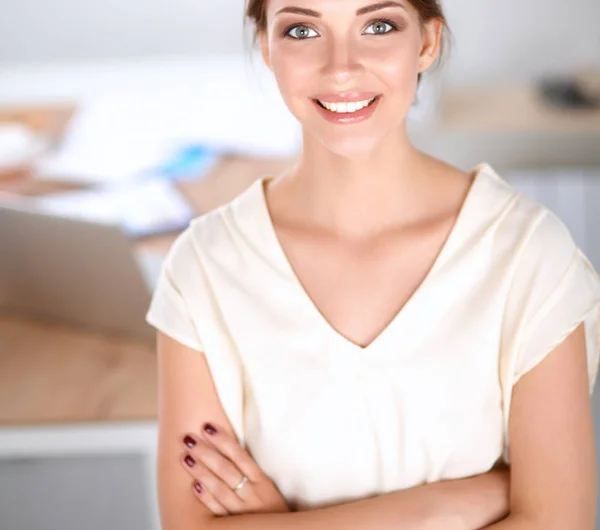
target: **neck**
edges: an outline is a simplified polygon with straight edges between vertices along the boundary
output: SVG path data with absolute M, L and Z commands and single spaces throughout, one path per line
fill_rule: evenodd
M 349 157 L 333 153 L 318 140 L 305 134 L 301 159 L 288 176 L 289 196 L 310 225 L 352 239 L 368 237 L 388 229 L 408 224 L 422 213 L 425 200 L 433 182 L 430 158 L 417 150 L 412 146 L 404 130 L 385 138 L 376 149 L 363 156 Z

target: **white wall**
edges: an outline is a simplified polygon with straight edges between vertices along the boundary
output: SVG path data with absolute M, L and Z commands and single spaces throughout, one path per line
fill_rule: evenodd
M 452 58 L 450 72 L 453 82 L 472 82 L 482 80 L 488 82 L 505 82 L 515 79 L 535 79 L 540 73 L 569 71 L 589 62 L 600 66 L 600 0 L 571 0 L 567 2 L 560 0 L 446 0 L 445 4 L 449 23 L 456 40 L 455 53 Z
M 242 50 L 242 28 L 244 0 L 21 0 L 17 1 L 0 0 L 0 63 L 26 62 L 35 61 L 122 58 L 151 55 L 188 54 L 205 53 L 215 51 L 230 52 Z
M 39 0 L 0 0 L 0 64 L 43 61 L 123 58 L 137 56 L 243 51 L 242 27 L 244 0 L 78 0 L 53 0 L 46 2 Z M 456 39 L 454 53 L 446 71 L 450 84 L 457 84 L 479 81 L 505 81 L 509 79 L 530 79 L 541 72 L 568 70 L 591 60 L 600 66 L 600 0 L 527 0 L 445 0 L 447 15 Z

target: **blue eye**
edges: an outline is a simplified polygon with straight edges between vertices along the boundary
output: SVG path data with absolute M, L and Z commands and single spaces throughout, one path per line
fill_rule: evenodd
M 303 25 L 295 25 L 288 28 L 284 31 L 284 36 L 288 36 L 294 39 L 299 40 L 304 40 L 318 36 L 317 32 L 307 26 Z
M 368 29 L 373 27 L 374 31 L 369 31 L 365 30 L 365 34 L 376 35 L 382 35 L 398 29 L 398 27 L 393 21 L 389 20 L 376 20 L 371 23 L 367 28 Z

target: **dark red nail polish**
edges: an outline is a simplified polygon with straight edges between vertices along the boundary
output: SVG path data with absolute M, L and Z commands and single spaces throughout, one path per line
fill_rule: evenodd
M 184 460 L 186 464 L 190 467 L 192 467 L 195 465 L 195 461 L 194 460 L 191 456 L 187 455 Z
M 206 425 L 205 423 L 204 429 L 208 434 L 213 435 L 217 433 L 217 431 L 215 427 L 209 423 L 207 423 Z
M 202 494 L 203 493 L 203 489 L 201 485 L 197 482 L 195 482 L 194 485 L 195 490 L 200 494 Z
M 185 436 L 184 440 L 183 441 L 186 446 L 190 448 L 193 448 L 196 444 L 195 440 L 189 436 Z

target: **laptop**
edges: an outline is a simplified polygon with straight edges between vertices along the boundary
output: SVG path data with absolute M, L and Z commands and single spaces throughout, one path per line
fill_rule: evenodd
M 38 211 L 25 202 L 0 204 L 0 309 L 26 313 L 105 332 L 151 340 L 155 335 L 155 330 L 144 321 L 165 254 L 138 251 L 119 224 L 100 223 L 75 217 L 62 217 Z

